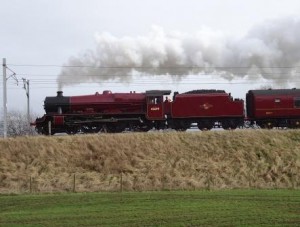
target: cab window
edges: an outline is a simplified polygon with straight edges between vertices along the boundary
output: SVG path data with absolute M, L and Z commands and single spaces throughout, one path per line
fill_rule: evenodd
M 294 100 L 294 107 L 296 108 L 300 108 L 300 97 L 296 97 Z
M 148 102 L 148 103 L 153 104 L 158 104 L 162 103 L 162 97 L 149 97 Z

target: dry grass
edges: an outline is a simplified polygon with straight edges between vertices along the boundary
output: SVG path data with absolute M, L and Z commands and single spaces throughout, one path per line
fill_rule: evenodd
M 170 190 L 211 188 L 215 189 L 226 188 L 298 188 L 300 184 L 300 131 L 284 130 L 280 131 L 272 130 L 238 130 L 236 131 L 221 131 L 181 133 L 172 132 L 164 133 L 134 133 L 72 136 L 36 137 L 25 137 L 5 139 L 0 139 L 0 193 L 15 193 L 30 192 L 30 177 L 32 177 L 32 191 L 41 192 L 72 191 L 73 187 L 73 176 L 76 175 L 76 191 L 114 191 L 120 189 L 120 177 L 122 172 L 123 190 Z

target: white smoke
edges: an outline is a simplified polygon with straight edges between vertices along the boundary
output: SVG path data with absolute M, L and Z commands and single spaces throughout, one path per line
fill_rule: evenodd
M 168 75 L 173 76 L 177 79 L 183 76 L 202 73 L 218 75 L 229 80 L 240 78 L 254 79 L 263 78 L 279 84 L 291 82 L 299 76 L 300 58 L 300 20 L 296 18 L 285 18 L 266 22 L 251 29 L 244 38 L 227 37 L 219 32 L 214 32 L 208 29 L 203 29 L 193 34 L 188 34 L 177 32 L 167 32 L 162 28 L 154 26 L 147 36 L 118 38 L 108 33 L 101 33 L 96 35 L 97 46 L 95 50 L 88 50 L 79 56 L 70 58 L 66 65 L 75 67 L 64 67 L 57 79 L 60 90 L 64 85 L 89 82 L 101 82 L 115 79 L 126 82 L 130 81 L 132 75 L 138 73 L 142 75 Z

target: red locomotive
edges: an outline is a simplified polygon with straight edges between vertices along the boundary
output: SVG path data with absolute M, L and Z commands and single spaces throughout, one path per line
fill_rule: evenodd
M 58 91 L 56 97 L 45 97 L 44 106 L 46 113 L 42 118 L 38 118 L 35 123 L 37 131 L 42 134 L 53 134 L 59 132 L 65 132 L 69 134 L 74 134 L 78 132 L 89 133 L 102 131 L 111 132 L 122 132 L 128 128 L 134 131 L 146 131 L 151 129 L 154 124 L 158 127 L 164 120 L 162 96 L 170 94 L 170 91 L 148 91 L 145 93 L 137 93 L 133 92 L 127 93 L 113 93 L 110 91 L 105 91 L 101 94 L 97 93 L 93 95 L 75 96 L 68 97 L 63 95 L 61 91 Z
M 64 96 L 60 90 L 55 97 L 46 97 L 44 104 L 46 113 L 42 118 L 38 118 L 34 124 L 38 132 L 42 134 L 52 134 L 60 132 L 65 132 L 69 134 L 82 133 L 93 133 L 101 131 L 109 132 L 138 131 L 147 131 L 153 128 L 160 129 L 171 128 L 177 130 L 183 131 L 196 124 L 200 130 L 209 130 L 214 127 L 218 127 L 226 129 L 233 129 L 244 126 L 245 119 L 253 125 L 256 124 L 262 128 L 285 127 L 295 128 L 300 126 L 300 90 L 296 89 L 284 89 L 280 90 L 250 90 L 246 96 L 246 101 L 247 117 L 244 113 L 244 101 L 240 99 L 233 99 L 231 95 L 222 90 L 197 90 L 179 94 L 175 92 L 172 101 L 167 98 L 172 92 L 169 90 L 150 90 L 143 93 L 113 93 L 110 91 L 105 91 L 101 94 L 97 93 L 93 95 L 77 96 Z

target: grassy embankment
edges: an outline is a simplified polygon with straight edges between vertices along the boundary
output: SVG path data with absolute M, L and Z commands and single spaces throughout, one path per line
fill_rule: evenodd
M 165 192 L 145 192 L 139 193 L 135 192 L 117 193 L 71 193 L 34 195 L 0 196 L 0 226 L 4 227 L 33 226 L 67 226 L 71 227 L 80 226 L 299 226 L 300 222 L 300 190 L 222 190 L 220 191 L 187 191 Z
M 300 188 L 300 130 L 238 130 L 236 131 L 221 131 L 181 133 L 172 132 L 164 133 L 133 133 L 72 136 L 34 137 L 25 137 L 5 139 L 0 139 L 0 193 L 20 193 L 29 192 L 31 187 L 32 192 L 50 192 L 73 191 L 75 175 L 75 190 L 79 192 L 88 191 L 115 191 L 120 190 L 120 180 L 122 171 L 122 186 L 124 191 L 173 190 L 190 190 L 208 188 L 216 189 L 233 188 Z

